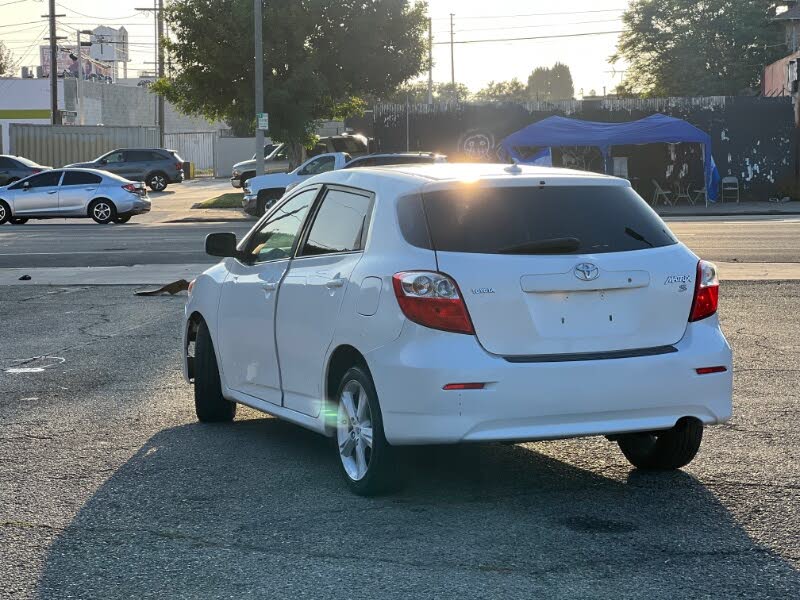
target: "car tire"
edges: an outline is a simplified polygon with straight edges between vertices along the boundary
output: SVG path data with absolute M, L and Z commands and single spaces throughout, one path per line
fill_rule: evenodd
M 124 224 L 130 221 L 131 217 L 130 215 L 126 215 L 124 216 L 117 216 L 114 220 L 115 223 L 120 224 Z
M 11 211 L 9 205 L 4 201 L 0 200 L 0 225 L 4 224 L 11 219 Z
M 11 217 L 10 219 L 10 223 L 14 225 L 23 225 L 28 222 L 29 218 L 19 217 Z
M 657 470 L 676 470 L 688 465 L 695 457 L 701 445 L 703 434 L 703 424 L 697 418 L 683 418 L 674 427 L 666 431 L 651 433 L 635 433 L 623 435 L 617 440 L 620 448 L 627 459 L 632 465 L 640 469 Z
M 222 394 L 221 383 L 217 361 L 210 333 L 205 322 L 201 322 L 198 328 L 195 343 L 194 382 L 195 409 L 198 420 L 202 422 L 229 422 L 234 419 L 236 412 L 236 404 L 225 399 Z
M 335 399 L 336 425 L 333 441 L 341 473 L 352 491 L 359 496 L 373 496 L 396 490 L 402 485 L 402 478 L 398 475 L 396 452 L 388 443 L 385 438 L 379 401 L 371 376 L 363 366 L 354 366 L 345 373 L 340 382 Z
M 257 202 L 257 216 L 260 217 L 264 215 L 269 209 L 273 207 L 278 200 L 282 197 L 283 193 L 272 190 L 264 190 L 259 192 Z
M 163 173 L 159 172 L 155 172 L 147 176 L 145 181 L 148 186 L 151 190 L 155 192 L 159 192 L 163 191 L 167 188 L 168 184 L 167 176 Z
M 116 206 L 109 200 L 103 199 L 99 199 L 92 202 L 89 207 L 89 215 L 97 224 L 108 224 L 112 222 L 116 219 L 117 215 Z

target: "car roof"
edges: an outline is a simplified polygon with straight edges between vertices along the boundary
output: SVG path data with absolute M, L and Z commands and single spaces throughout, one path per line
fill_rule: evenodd
M 520 165 L 477 163 L 436 163 L 434 164 L 410 164 L 377 166 L 339 170 L 313 177 L 305 183 L 337 183 L 356 186 L 359 180 L 365 185 L 394 182 L 407 189 L 420 188 L 447 188 L 457 184 L 471 184 L 521 186 L 556 185 L 566 186 L 573 185 L 587 186 L 597 185 L 629 187 L 630 183 L 626 180 L 605 175 L 577 170 Z

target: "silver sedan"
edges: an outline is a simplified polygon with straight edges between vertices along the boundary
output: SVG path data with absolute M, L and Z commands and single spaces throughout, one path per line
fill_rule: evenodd
M 27 177 L 8 186 L 0 187 L 0 226 L 8 221 L 14 224 L 23 224 L 30 219 L 69 218 L 91 218 L 98 223 L 126 223 L 132 216 L 148 212 L 152 208 L 143 182 L 132 182 L 110 173 L 93 169 L 65 168 L 48 171 Z

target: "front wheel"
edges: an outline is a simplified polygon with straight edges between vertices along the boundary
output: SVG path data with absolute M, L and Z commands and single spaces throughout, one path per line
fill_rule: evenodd
M 10 208 L 6 202 L 0 200 L 0 225 L 4 224 L 11 219 L 11 213 Z
M 166 176 L 162 173 L 154 173 L 149 175 L 146 181 L 147 185 L 155 192 L 160 192 L 166 189 L 168 184 Z
M 89 213 L 92 219 L 99 224 L 108 224 L 115 220 L 117 216 L 116 212 L 116 208 L 113 203 L 104 199 L 94 201 L 90 206 Z
M 376 390 L 369 374 L 362 366 L 355 366 L 345 373 L 338 388 L 337 399 L 336 449 L 342 474 L 351 490 L 360 496 L 371 496 L 390 491 L 402 483 L 398 477 L 395 458 L 393 450 L 385 439 L 381 413 Z
M 124 216 L 117 216 L 114 220 L 115 223 L 120 224 L 124 224 L 130 221 L 131 217 L 130 215 L 126 215 Z
M 703 423 L 693 418 L 683 418 L 674 427 L 666 431 L 649 433 L 634 433 L 621 436 L 618 440 L 618 445 L 629 462 L 637 468 L 653 470 L 676 470 L 688 465 L 695 457 L 701 445 L 703 433 Z
M 212 340 L 206 322 L 201 322 L 197 331 L 195 343 L 195 374 L 194 388 L 196 414 L 200 422 L 228 422 L 234 419 L 236 412 L 236 404 L 225 399 L 222 394 L 221 383 L 218 366 Z

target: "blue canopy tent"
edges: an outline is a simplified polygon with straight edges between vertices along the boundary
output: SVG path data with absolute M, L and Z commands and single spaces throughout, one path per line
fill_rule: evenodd
M 598 148 L 602 153 L 607 173 L 612 172 L 611 146 L 659 143 L 697 143 L 703 145 L 704 179 L 709 201 L 717 200 L 720 177 L 712 156 L 710 135 L 683 120 L 660 114 L 656 114 L 637 121 L 618 123 L 601 123 L 553 116 L 528 126 L 506 137 L 499 145 L 512 160 L 522 163 L 532 160 L 523 156 L 519 150 L 526 148 L 539 147 L 589 146 Z

